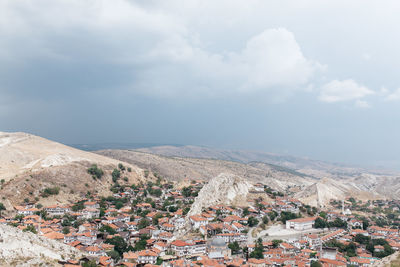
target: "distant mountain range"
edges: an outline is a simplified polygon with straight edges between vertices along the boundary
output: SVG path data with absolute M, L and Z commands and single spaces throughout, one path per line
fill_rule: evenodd
M 259 152 L 222 150 L 207 147 L 174 145 L 152 146 L 132 148 L 132 144 L 113 144 L 117 147 L 130 148 L 132 149 L 108 149 L 92 152 L 84 151 L 26 133 L 8 133 L 0 132 L 0 178 L 4 179 L 0 192 L 5 199 L 4 204 L 9 207 L 19 203 L 26 197 L 30 200 L 38 198 L 41 204 L 67 203 L 85 194 L 90 190 L 101 195 L 110 194 L 111 172 L 120 162 L 131 168 L 132 172 L 123 173 L 127 178 L 126 185 L 155 178 L 154 172 L 171 181 L 184 182 L 190 179 L 200 179 L 208 181 L 222 174 L 240 177 L 252 183 L 262 182 L 274 189 L 288 193 L 311 205 L 327 205 L 330 199 L 341 199 L 352 196 L 364 200 L 382 198 L 400 198 L 400 176 L 396 173 L 377 170 L 370 170 L 298 157 Z M 86 170 L 95 163 L 104 170 L 104 178 L 95 180 Z M 50 187 L 57 187 L 61 190 L 58 195 L 40 199 L 42 190 Z M 111 144 L 85 146 L 86 150 L 110 146 Z M 145 170 L 149 170 L 150 175 L 144 175 Z

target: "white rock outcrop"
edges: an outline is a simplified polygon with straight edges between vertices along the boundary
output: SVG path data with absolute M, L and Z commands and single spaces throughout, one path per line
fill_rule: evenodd
M 74 248 L 57 241 L 53 240 L 28 232 L 24 232 L 17 228 L 5 225 L 0 225 L 0 266 L 56 266 L 58 260 L 67 259 L 77 259 L 83 256 L 81 252 Z
M 189 216 L 201 213 L 202 209 L 214 205 L 218 204 L 233 205 L 240 205 L 246 203 L 248 193 L 253 186 L 246 180 L 236 175 L 223 173 L 216 177 L 211 179 L 200 191 L 193 204 L 188 214 Z

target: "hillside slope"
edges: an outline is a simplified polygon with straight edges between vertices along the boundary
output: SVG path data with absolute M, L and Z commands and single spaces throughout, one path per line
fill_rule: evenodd
M 37 235 L 29 232 L 23 232 L 15 227 L 4 225 L 0 225 L 0 266 L 62 266 L 56 263 L 58 260 L 62 260 L 62 256 L 65 260 L 72 259 L 80 259 L 83 255 L 80 251 L 70 246 L 64 244 L 60 242 L 43 237 Z
M 320 178 L 349 178 L 358 176 L 363 173 L 367 173 L 385 175 L 393 175 L 397 173 L 384 170 L 376 170 L 372 168 L 368 170 L 364 168 L 344 165 L 344 164 L 333 163 L 302 157 L 287 155 L 281 155 L 267 152 L 249 151 L 237 150 L 217 149 L 208 147 L 196 146 L 173 146 L 170 145 L 166 146 L 158 146 L 135 149 L 137 151 L 166 156 L 171 156 L 197 158 L 219 159 L 244 163 L 257 162 L 262 162 L 288 168 L 307 175 Z
M 191 158 L 168 157 L 129 150 L 104 150 L 96 152 L 102 155 L 133 164 L 160 174 L 165 178 L 177 181 L 185 179 L 190 179 L 194 180 L 199 179 L 207 181 L 223 173 L 229 173 L 237 175 L 254 183 L 261 182 L 269 185 L 277 190 L 284 191 L 289 188 L 292 190 L 298 191 L 307 186 L 315 183 L 315 179 L 289 170 L 285 170 L 279 167 L 261 163 L 245 164 L 237 162 L 220 160 Z
M 83 151 L 60 144 L 34 135 L 23 133 L 8 133 L 0 132 L 0 179 L 4 179 L 2 182 L 0 192 L 4 199 L 4 204 L 8 207 L 14 206 L 22 202 L 25 197 L 31 202 L 36 198 L 41 198 L 41 193 L 46 188 L 58 187 L 61 193 L 40 200 L 42 204 L 67 203 L 86 194 L 88 191 L 102 195 L 110 194 L 109 189 L 111 185 L 111 171 L 118 166 L 119 161 L 93 153 Z M 133 183 L 144 179 L 142 170 L 136 166 L 124 162 L 125 166 L 131 168 L 131 172 L 124 171 L 123 176 L 128 178 L 128 183 Z M 93 164 L 97 164 L 104 172 L 104 176 L 100 179 L 94 179 L 86 170 Z
M 297 170 L 262 162 L 251 162 L 246 164 L 235 161 L 196 158 L 168 156 L 164 156 L 131 150 L 104 150 L 96 152 L 99 154 L 134 164 L 142 168 L 155 172 L 168 179 L 177 181 L 187 179 L 198 179 L 209 180 L 223 173 L 230 173 L 248 180 L 253 183 L 260 182 L 267 185 L 276 190 L 285 192 L 293 195 L 308 204 L 315 206 L 319 205 L 324 206 L 328 205 L 330 199 L 341 199 L 352 196 L 363 200 L 384 198 L 388 197 L 395 198 L 399 198 L 400 186 L 400 177 L 396 176 L 381 175 L 361 173 L 348 176 L 340 176 L 333 178 L 330 176 L 323 176 L 317 177 L 305 174 Z

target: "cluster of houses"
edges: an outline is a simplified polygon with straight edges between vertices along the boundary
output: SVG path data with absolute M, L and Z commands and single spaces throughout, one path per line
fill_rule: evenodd
M 258 227 L 262 224 L 276 224 L 282 214 L 300 214 L 305 206 L 298 199 L 272 194 L 267 202 L 261 198 L 250 200 L 248 207 L 235 207 L 223 205 L 217 205 L 209 207 L 198 214 L 187 214 L 196 194 L 202 187 L 202 182 L 194 182 L 190 188 L 184 191 L 162 185 L 152 185 L 150 190 L 144 186 L 138 186 L 127 188 L 107 199 L 92 196 L 70 205 L 55 205 L 43 207 L 28 203 L 15 207 L 15 216 L 0 218 L 0 223 L 10 224 L 26 231 L 31 231 L 48 238 L 58 240 L 83 252 L 99 266 L 151 266 L 162 265 L 167 267 L 190 266 L 248 266 L 252 267 L 273 266 L 311 266 L 312 262 L 317 261 L 327 267 L 352 265 L 357 266 L 371 266 L 377 259 L 363 245 L 357 244 L 356 255 L 349 257 L 338 249 L 328 245 L 334 240 L 345 245 L 352 243 L 357 235 L 367 236 L 373 239 L 385 239 L 393 250 L 400 250 L 400 237 L 398 229 L 380 227 L 373 225 L 363 230 L 363 223 L 348 211 L 336 212 L 326 212 L 326 221 L 344 220 L 347 226 L 343 228 L 326 229 L 322 231 L 308 231 L 315 227 L 318 213 L 311 217 L 301 217 L 285 221 L 281 228 L 300 233 L 300 237 L 291 237 L 285 240 L 270 240 L 266 239 L 261 242 L 261 256 L 254 257 L 254 251 L 260 250 L 260 244 L 255 243 L 250 234 L 251 227 Z M 117 237 L 126 244 L 124 252 L 120 250 L 115 242 L 110 242 Z M 62 263 L 66 266 L 80 266 L 80 261 L 67 260 Z M 258 193 L 264 193 L 265 185 L 257 184 L 254 190 Z M 383 246 L 377 245 L 375 251 L 385 250 Z M 156 195 L 148 194 L 156 190 L 162 191 Z M 267 223 L 262 219 L 269 218 Z M 117 250 L 119 257 L 115 256 Z

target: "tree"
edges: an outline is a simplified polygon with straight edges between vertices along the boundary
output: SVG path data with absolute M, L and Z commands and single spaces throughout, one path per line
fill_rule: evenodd
M 368 244 L 370 240 L 370 237 L 362 235 L 363 234 L 358 234 L 354 237 L 354 241 L 361 244 Z
M 115 184 L 116 183 L 118 179 L 119 179 L 121 174 L 119 170 L 118 169 L 114 169 L 112 173 L 112 180 Z
M 239 253 L 241 249 L 237 241 L 236 241 L 232 243 L 230 243 L 228 244 L 228 248 L 231 249 L 232 253 L 233 254 L 237 254 Z
M 248 226 L 251 227 L 256 226 L 258 224 L 258 220 L 254 217 L 250 216 L 248 219 Z
M 142 218 L 138 223 L 138 229 L 142 229 L 150 225 L 149 219 L 148 221 L 146 218 Z
M 327 226 L 327 222 L 321 218 L 319 217 L 315 220 L 314 227 L 315 228 L 326 228 Z
M 300 217 L 296 214 L 295 213 L 282 211 L 281 213 L 280 220 L 285 224 L 287 220 L 290 220 L 295 219 Z
M 99 168 L 98 168 L 97 164 L 93 164 L 87 171 L 88 173 L 92 175 L 92 177 L 99 179 L 101 179 L 104 174 L 103 170 Z
M 146 248 L 147 241 L 149 238 L 149 236 L 147 235 L 141 235 L 139 241 L 135 243 L 134 251 L 138 251 L 143 250 Z
M 363 226 L 363 230 L 366 230 L 369 226 L 369 222 L 367 218 L 363 217 L 362 220 Z
M 114 250 L 118 252 L 120 255 L 121 257 L 126 250 L 128 245 L 127 244 L 122 237 L 118 236 L 114 236 L 114 237 L 105 241 L 106 243 L 114 245 Z
M 275 239 L 273 240 L 272 241 L 273 248 L 277 248 L 279 245 L 279 244 L 283 242 L 282 240 Z
M 185 197 L 187 197 L 191 196 L 191 194 L 192 186 L 187 186 L 189 187 L 183 187 L 182 191 L 182 195 Z
M 47 197 L 51 195 L 58 195 L 59 193 L 60 188 L 58 187 L 54 187 L 50 188 L 45 188 L 41 194 L 42 197 Z
M 121 171 L 124 171 L 125 169 L 124 165 L 121 163 L 120 164 L 119 162 L 118 167 Z
M 101 231 L 99 232 L 106 232 L 112 235 L 116 234 L 117 233 L 116 230 L 114 230 L 111 226 L 107 225 L 103 225 L 99 230 Z
M 65 226 L 66 227 L 63 227 L 62 231 L 64 235 L 71 233 L 70 232 L 70 231 L 69 227 Z
M 152 195 L 157 196 L 155 197 L 160 197 L 162 195 L 162 191 L 160 189 L 156 189 L 152 191 Z
M 7 210 L 6 209 L 3 203 L 0 203 L 0 215 L 1 217 L 1 213 L 3 210 Z
M 277 216 L 276 212 L 272 211 L 267 213 L 269 214 L 268 215 L 271 221 L 274 221 Z
M 96 261 L 92 260 L 93 261 L 89 261 L 82 264 L 82 267 L 97 267 Z
M 347 227 L 347 222 L 340 219 L 341 218 L 336 218 L 333 222 L 329 222 L 328 226 L 330 227 L 334 227 L 346 229 Z
M 312 261 L 310 267 L 322 267 L 323 265 L 318 261 Z
M 255 245 L 255 249 L 250 253 L 250 256 L 251 258 L 262 259 L 264 258 L 263 253 L 263 248 L 262 239 L 260 238 L 256 241 Z
M 113 260 L 117 262 L 121 257 L 119 253 L 115 250 L 110 250 L 112 251 L 107 252 L 107 255 L 113 259 Z
M 248 215 L 249 215 L 249 208 L 247 207 L 246 206 L 243 210 L 242 214 L 244 217 Z
M 268 216 L 266 215 L 264 216 L 263 216 L 262 220 L 264 224 L 268 224 L 269 220 Z
M 319 214 L 319 216 L 323 218 L 324 219 L 326 219 L 327 215 L 327 213 L 323 211 L 322 210 Z

